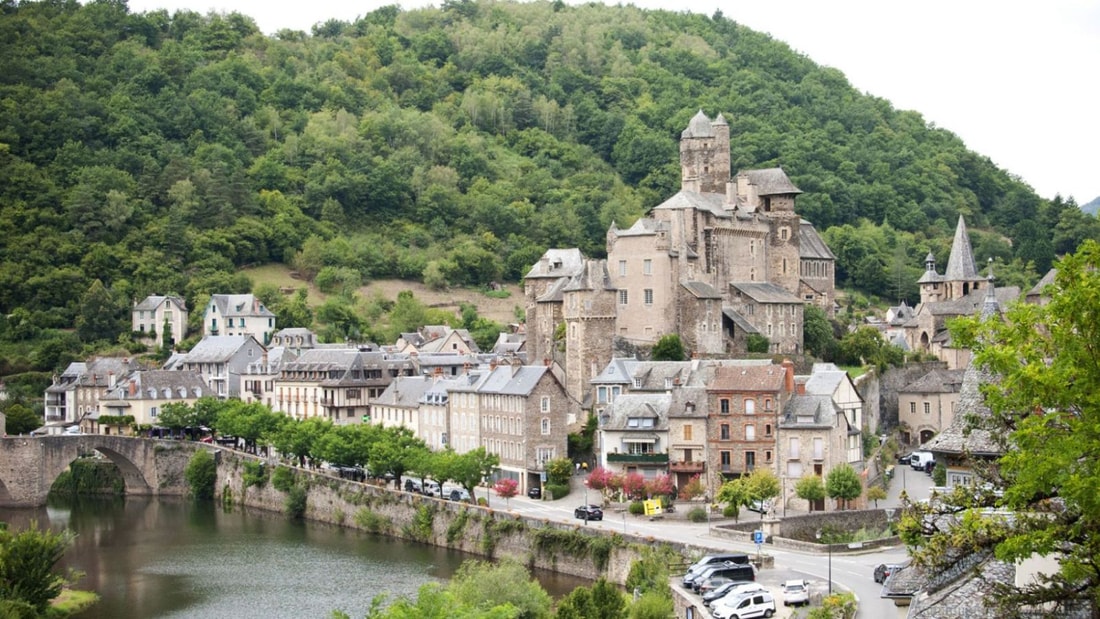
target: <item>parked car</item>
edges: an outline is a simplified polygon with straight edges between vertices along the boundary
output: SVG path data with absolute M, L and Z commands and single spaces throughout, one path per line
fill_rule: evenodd
M 702 583 L 699 588 L 699 594 L 703 596 L 725 585 L 737 582 L 726 576 L 713 576 Z
M 425 480 L 420 491 L 423 495 L 441 498 L 442 494 L 441 488 L 439 483 L 431 480 Z
M 767 590 L 764 586 L 754 582 L 734 581 L 732 580 L 706 593 L 702 597 L 704 606 L 708 606 L 728 596 L 737 596 L 744 593 Z
M 750 582 L 755 580 L 756 572 L 754 565 L 725 563 L 709 566 L 692 581 L 691 588 L 698 593 L 702 584 L 707 580 L 716 576 L 722 576 L 734 581 Z
M 527 492 L 528 497 L 534 499 L 542 499 L 542 494 L 541 487 L 536 485 L 529 488 Z
M 715 564 L 725 563 L 727 562 L 737 564 L 749 564 L 750 560 L 749 556 L 744 553 L 723 553 L 719 554 L 711 554 L 705 555 L 689 567 L 683 578 L 683 586 L 690 587 L 691 583 L 705 568 Z
M 404 491 L 409 492 L 422 493 L 422 485 L 420 481 L 410 478 L 406 478 L 404 485 Z
M 922 451 L 918 451 L 911 454 L 909 463 L 912 469 L 917 470 L 925 470 L 927 464 L 932 462 L 934 467 L 934 458 L 932 452 Z
M 754 500 L 746 507 L 750 511 L 765 514 L 769 513 L 772 509 L 772 502 L 764 500 Z
M 911 452 L 904 452 L 898 455 L 897 464 L 906 464 L 906 465 L 910 464 Z
M 593 520 L 602 521 L 603 517 L 602 509 L 598 506 L 594 505 L 582 505 L 574 509 L 574 518 L 585 520 Z
M 758 617 L 770 617 L 775 614 L 776 608 L 772 594 L 766 591 L 744 593 L 731 599 L 727 596 L 721 604 L 714 604 L 713 616 L 717 619 L 750 619 Z
M 796 606 L 809 604 L 809 588 L 807 580 L 787 580 L 782 585 L 782 593 L 784 606 Z
M 447 494 L 447 498 L 452 501 L 461 502 L 473 502 L 470 493 L 464 488 L 451 488 Z
M 895 564 L 880 564 L 875 569 L 873 575 L 875 583 L 884 583 L 889 576 L 901 566 Z

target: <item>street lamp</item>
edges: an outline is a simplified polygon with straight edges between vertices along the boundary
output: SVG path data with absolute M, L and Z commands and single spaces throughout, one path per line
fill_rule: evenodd
M 831 544 L 826 544 L 828 551 L 828 594 L 831 595 L 832 593 L 831 566 Z M 818 529 L 815 535 L 816 539 L 820 542 L 822 541 L 822 530 Z

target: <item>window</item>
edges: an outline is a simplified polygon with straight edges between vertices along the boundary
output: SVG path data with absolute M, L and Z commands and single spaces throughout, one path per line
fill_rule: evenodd
M 720 413 L 726 415 L 730 414 L 730 403 L 729 399 L 720 399 Z
M 916 402 L 910 402 L 909 405 L 909 409 L 911 414 L 915 414 L 916 412 Z
M 619 266 L 619 276 L 626 276 L 627 272 L 626 260 L 620 260 L 618 264 Z
M 155 418 L 158 414 L 158 408 L 154 406 L 150 408 L 150 416 Z
M 787 476 L 791 478 L 802 478 L 802 462 L 795 460 L 788 462 L 787 467 Z
M 720 440 L 730 440 L 730 424 L 720 424 Z
M 772 428 L 771 424 L 766 424 L 765 427 L 765 436 L 768 437 L 772 436 Z
M 789 231 L 786 227 L 780 229 L 780 239 L 784 241 L 788 240 L 789 235 Z
M 751 471 L 755 468 L 755 451 L 746 451 L 745 454 L 745 464 L 746 470 Z
M 923 405 L 923 411 L 925 415 L 931 414 L 930 413 L 930 403 L 928 402 L 924 402 Z
M 751 415 L 755 414 L 755 399 L 747 399 L 744 401 L 745 415 Z
M 765 460 L 768 464 L 772 462 L 772 451 L 768 449 L 765 453 Z
M 824 459 L 824 452 L 823 454 L 824 447 L 824 443 L 823 439 L 818 437 L 813 439 L 813 449 L 814 453 L 813 455 L 814 459 Z
M 542 435 L 549 435 L 551 427 L 550 424 L 550 418 L 542 418 L 540 427 Z
M 772 401 L 770 398 L 766 398 L 764 402 L 764 409 L 765 411 L 769 411 L 773 410 L 772 407 Z
M 652 259 L 645 259 L 643 262 L 643 275 L 652 275 Z
M 360 399 L 360 390 L 356 389 L 348 389 L 346 392 L 346 398 L 350 400 L 355 399 Z
M 688 441 L 692 440 L 693 428 L 692 424 L 687 424 L 683 426 L 683 439 Z
M 628 444 L 627 453 L 634 455 L 645 455 L 654 453 L 654 443 L 643 443 L 633 442 Z
M 727 472 L 731 470 L 731 452 L 727 451 L 720 451 L 720 464 L 721 470 Z
M 550 396 L 542 396 L 540 403 L 540 412 L 546 413 L 550 411 Z
M 798 437 L 789 437 L 789 457 L 792 459 L 800 459 L 800 443 Z
M 608 403 L 608 391 L 607 387 L 601 386 L 597 388 L 597 403 L 604 404 Z
M 745 440 L 752 441 L 756 439 L 755 432 L 755 426 L 751 424 L 745 426 Z
M 628 305 L 628 290 L 619 290 L 619 305 Z
M 652 305 L 654 300 L 653 289 L 648 289 L 644 289 L 644 303 L 647 305 Z

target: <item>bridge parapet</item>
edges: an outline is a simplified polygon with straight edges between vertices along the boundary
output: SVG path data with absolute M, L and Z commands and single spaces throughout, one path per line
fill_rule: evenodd
M 136 495 L 184 495 L 188 490 L 183 472 L 194 451 L 207 448 L 200 443 L 106 435 L 72 435 L 68 436 L 19 437 L 0 438 L 0 507 L 31 507 L 44 505 L 51 486 L 58 476 L 76 458 L 96 453 L 111 460 L 119 469 L 125 482 L 126 493 Z

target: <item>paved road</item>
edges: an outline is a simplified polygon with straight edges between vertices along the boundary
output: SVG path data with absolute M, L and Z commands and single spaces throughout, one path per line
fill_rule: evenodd
M 776 586 L 784 580 L 803 578 L 810 579 L 813 593 L 826 593 L 831 579 L 834 590 L 851 590 L 860 598 L 859 618 L 870 619 L 896 616 L 897 612 L 893 603 L 880 597 L 881 585 L 874 583 L 872 573 L 878 564 L 904 562 L 909 555 L 901 545 L 857 554 L 834 555 L 806 553 L 765 546 L 764 552 L 775 557 L 774 569 L 764 571 L 760 581 L 769 586 Z M 751 554 L 758 552 L 755 545 L 736 542 L 712 535 L 709 523 L 694 523 L 681 519 L 650 520 L 633 516 L 623 512 L 607 512 L 605 520 L 588 522 L 584 526 L 656 538 L 720 550 L 745 552 Z M 489 499 L 493 508 L 503 508 L 530 516 L 569 522 L 579 522 L 573 518 L 573 508 L 584 503 L 585 496 L 582 488 L 560 501 L 544 501 L 518 497 L 505 501 L 493 495 Z M 899 465 L 888 489 L 888 498 L 880 503 L 881 508 L 896 508 L 901 505 L 900 494 L 904 490 L 912 501 L 927 497 L 933 483 L 929 475 Z M 589 492 L 589 502 L 599 503 L 598 493 Z M 485 496 L 487 490 L 478 488 L 478 497 Z

